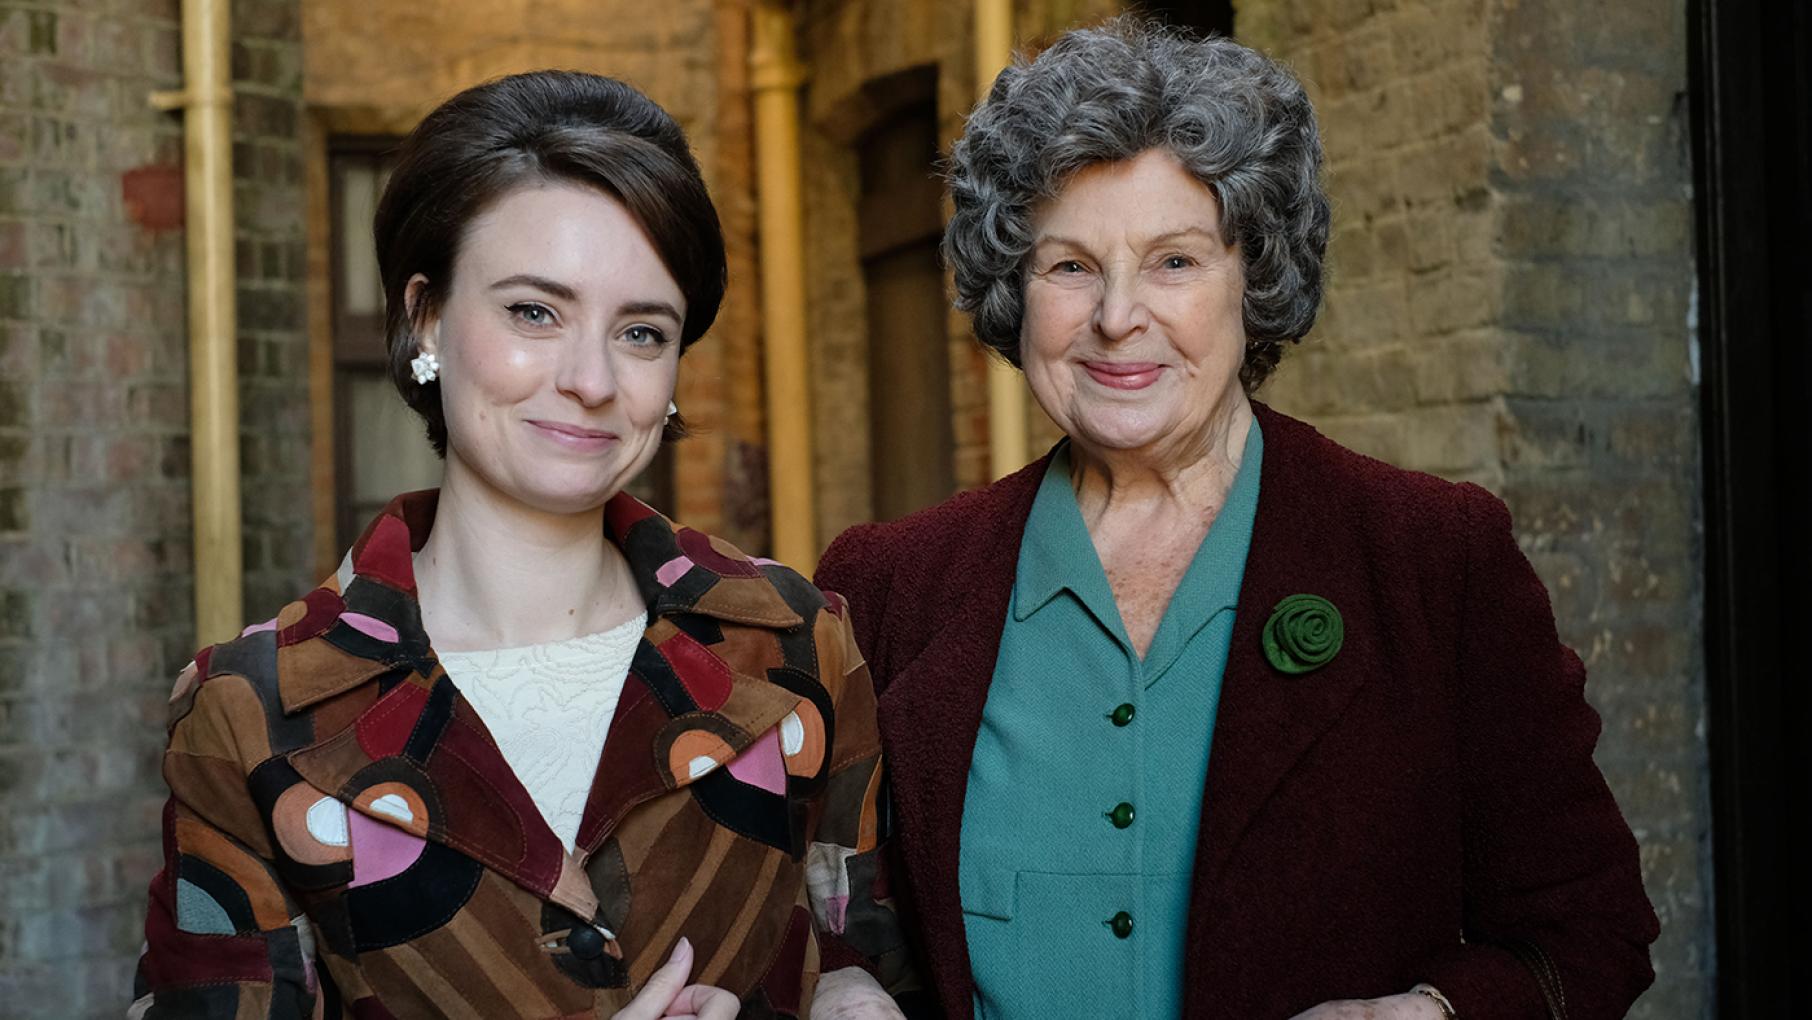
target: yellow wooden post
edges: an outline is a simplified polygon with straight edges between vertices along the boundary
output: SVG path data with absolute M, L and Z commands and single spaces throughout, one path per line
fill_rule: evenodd
M 243 579 L 239 463 L 231 113 L 232 112 L 229 0 L 182 0 L 183 90 L 153 94 L 152 104 L 163 109 L 183 108 L 185 133 L 185 204 L 191 405 L 191 453 L 196 642 L 206 644 L 234 637 L 241 628 Z
M 760 258 L 770 511 L 774 558 L 809 574 L 817 559 L 807 336 L 799 112 L 799 89 L 805 78 L 794 43 L 795 23 L 789 6 L 775 0 L 763 0 L 752 6 L 751 87 L 754 94 Z
M 988 386 L 990 473 L 993 478 L 1003 477 L 1025 465 L 1029 459 L 1028 446 L 1026 389 L 1021 373 L 1008 364 L 991 358 L 988 363 Z M 1012 59 L 1013 33 L 1013 0 L 976 0 L 974 11 L 974 39 L 977 100 L 985 99 L 997 75 Z

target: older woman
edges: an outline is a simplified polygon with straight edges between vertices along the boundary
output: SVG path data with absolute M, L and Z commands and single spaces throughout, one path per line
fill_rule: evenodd
M 916 907 L 917 945 L 946 1014 L 956 1017 L 1128 1016 L 1494 1018 L 1619 1016 L 1652 978 L 1645 949 L 1656 933 L 1630 834 L 1591 757 L 1599 723 L 1582 697 L 1581 662 L 1558 641 L 1545 591 L 1518 550 L 1504 505 L 1483 490 L 1396 469 L 1350 452 L 1249 397 L 1316 316 L 1330 210 L 1317 181 L 1321 152 L 1312 111 L 1296 80 L 1256 52 L 1224 39 L 1194 41 L 1122 20 L 1064 36 L 1034 60 L 1005 70 L 953 149 L 947 255 L 978 338 L 1022 369 L 1034 397 L 1067 436 L 1046 458 L 1007 479 L 895 523 L 852 528 L 823 557 L 818 583 L 847 596 L 878 688 L 897 817 L 892 887 Z
M 902 956 L 890 906 L 874 897 L 879 757 L 872 689 L 843 608 L 791 571 L 668 520 L 623 492 L 678 424 L 672 402 L 681 354 L 710 327 L 724 291 L 725 252 L 716 214 L 678 124 L 642 94 L 607 77 L 545 72 L 500 79 L 452 98 L 406 139 L 375 218 L 394 381 L 446 461 L 442 488 L 400 496 L 367 527 L 333 578 L 234 641 L 201 652 L 173 691 L 163 872 L 153 881 L 136 1014 L 153 1018 L 522 1017 L 807 1016 L 821 969 Z

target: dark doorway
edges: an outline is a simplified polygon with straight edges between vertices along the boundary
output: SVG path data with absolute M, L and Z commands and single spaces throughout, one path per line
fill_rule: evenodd
M 1130 4 L 1134 10 L 1175 26 L 1191 30 L 1198 35 L 1233 36 L 1234 16 L 1232 0 L 1200 0 L 1196 2 L 1145 2 Z
M 873 513 L 876 520 L 889 520 L 945 499 L 954 489 L 947 306 L 937 246 L 942 233 L 941 190 L 934 168 L 939 149 L 933 92 L 927 89 L 923 100 L 896 109 L 858 140 L 861 184 L 859 215 L 860 253 L 867 298 Z
M 1812 1016 L 1812 991 L 1801 978 L 1812 948 L 1812 687 L 1799 645 L 1812 622 L 1812 535 L 1805 518 L 1812 503 L 1812 299 L 1803 252 L 1812 233 L 1812 99 L 1806 54 L 1812 51 L 1808 5 L 1764 0 L 1689 0 L 1692 35 L 1691 70 L 1699 247 L 1707 587 L 1707 661 L 1712 769 L 1719 1014 L 1731 1017 Z

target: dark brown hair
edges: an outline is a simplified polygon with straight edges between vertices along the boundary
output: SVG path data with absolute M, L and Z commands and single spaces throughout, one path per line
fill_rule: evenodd
M 681 128 L 668 113 L 632 86 L 608 77 L 577 72 L 539 71 L 505 77 L 465 90 L 431 112 L 399 146 L 398 159 L 376 210 L 374 232 L 386 304 L 386 335 L 391 377 L 406 402 L 426 420 L 428 437 L 436 452 L 444 455 L 447 437 L 438 383 L 416 384 L 408 365 L 418 352 L 415 331 L 438 311 L 448 294 L 460 246 L 473 219 L 518 187 L 547 182 L 571 182 L 601 190 L 621 202 L 642 226 L 687 300 L 680 352 L 699 339 L 714 321 L 725 290 L 726 257 L 719 219 Z M 405 298 L 408 281 L 418 272 L 427 279 L 412 315 Z M 669 437 L 684 433 L 677 415 L 669 421 Z

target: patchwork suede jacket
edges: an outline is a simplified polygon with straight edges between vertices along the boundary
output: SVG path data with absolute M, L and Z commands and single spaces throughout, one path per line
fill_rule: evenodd
M 133 1016 L 164 1018 L 607 1017 L 629 1000 L 684 935 L 697 947 L 693 977 L 741 996 L 744 1017 L 806 1017 L 820 972 L 863 962 L 891 981 L 903 980 L 901 939 L 891 903 L 875 882 L 882 774 L 873 689 L 840 598 L 825 595 L 790 570 L 673 523 L 626 495 L 608 504 L 606 530 L 631 563 L 651 618 L 636 654 L 594 775 L 575 850 L 568 854 L 436 657 L 422 628 L 410 560 L 432 525 L 436 492 L 400 496 L 366 530 L 334 578 L 235 640 L 203 651 L 175 684 L 164 773 L 172 793 L 164 814 L 165 867 L 153 881 Z

